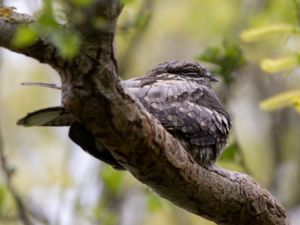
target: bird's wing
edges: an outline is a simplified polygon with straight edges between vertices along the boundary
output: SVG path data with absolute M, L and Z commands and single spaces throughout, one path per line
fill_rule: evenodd
M 189 82 L 185 80 L 160 80 L 144 86 L 140 88 L 139 80 L 132 79 L 124 83 L 125 90 L 135 96 L 150 113 L 159 120 L 162 125 L 172 134 L 184 140 L 188 140 L 189 144 L 197 146 L 208 146 L 222 144 L 225 142 L 230 128 L 230 120 L 228 115 L 214 93 L 209 87 Z
M 109 164 L 116 169 L 120 170 L 124 170 L 124 167 L 118 163 L 118 162 L 111 154 L 108 150 L 104 148 L 86 128 L 78 122 L 74 122 L 70 127 L 69 131 L 69 135 L 70 139 L 78 145 L 85 151 L 96 158 Z

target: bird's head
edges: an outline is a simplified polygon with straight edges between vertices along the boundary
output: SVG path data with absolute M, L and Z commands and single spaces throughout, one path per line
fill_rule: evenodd
M 156 67 L 147 72 L 146 76 L 163 76 L 163 74 L 171 74 L 178 75 L 186 79 L 190 79 L 196 81 L 202 81 L 217 82 L 218 80 L 215 76 L 210 73 L 205 67 L 197 62 L 193 61 L 169 61 L 160 64 Z

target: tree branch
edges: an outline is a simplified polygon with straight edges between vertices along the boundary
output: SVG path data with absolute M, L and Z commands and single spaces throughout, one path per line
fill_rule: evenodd
M 146 112 L 143 107 L 122 88 L 117 72 L 112 45 L 113 33 L 104 31 L 94 39 L 90 37 L 84 39 L 79 56 L 57 65 L 57 69 L 62 79 L 62 101 L 67 110 L 75 115 L 80 122 L 108 149 L 119 162 L 139 180 L 149 186 L 162 196 L 177 205 L 191 212 L 221 224 L 240 225 L 255 225 L 288 224 L 287 218 L 284 209 L 271 194 L 248 176 L 214 167 L 208 168 L 201 167 L 188 156 L 187 152 L 176 139 L 171 136 L 163 127 Z M 111 27 L 115 27 L 116 20 L 119 13 L 117 0 L 93 1 L 97 4 L 96 15 L 110 20 Z M 93 34 L 94 28 L 90 26 L 91 31 L 88 35 Z
M 50 41 L 46 36 L 42 37 L 38 37 L 33 44 L 22 48 L 15 46 L 12 42 L 16 33 L 18 29 L 22 27 L 31 26 L 34 24 L 34 20 L 31 16 L 15 12 L 13 8 L 5 7 L 0 7 L 0 46 L 18 53 L 20 53 L 33 58 L 43 63 L 49 64 L 55 68 L 62 59 L 60 59 L 58 52 L 56 48 Z M 3 13 L 5 10 L 5 14 Z

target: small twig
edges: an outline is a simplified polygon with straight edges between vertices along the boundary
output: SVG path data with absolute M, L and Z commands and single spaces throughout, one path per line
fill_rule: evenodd
M 56 85 L 56 84 L 47 83 L 37 82 L 22 82 L 21 85 L 26 86 L 31 86 L 44 87 L 56 89 L 60 90 L 62 89 L 61 87 Z
M 244 159 L 246 158 L 245 154 L 242 149 L 237 139 L 238 136 L 235 129 L 231 129 L 232 134 L 234 142 L 234 143 L 236 146 L 237 153 L 239 154 L 239 164 L 244 170 L 246 174 L 253 176 L 253 172 L 252 171 L 247 164 L 246 160 Z M 219 94 L 219 96 L 222 96 L 222 101 L 226 107 L 228 104 L 229 97 L 231 94 L 231 93 L 230 89 L 227 88 L 229 87 L 224 85 Z
M 246 156 L 245 156 L 244 152 L 238 143 L 236 141 L 236 144 L 237 148 L 236 148 L 239 155 L 239 163 L 240 165 L 248 175 L 254 176 L 252 171 L 247 164 L 246 159 L 245 161 Z M 236 139 L 236 136 L 235 137 Z
M 31 207 L 27 207 L 27 211 L 33 219 L 42 224 L 46 225 L 50 225 L 49 221 L 48 221 L 47 217 L 44 212 L 43 212 L 41 208 L 36 208 L 38 207 L 29 206 Z
M 12 176 L 13 174 L 11 169 L 10 169 L 5 156 L 3 147 L 3 143 L 1 131 L 0 129 L 0 157 L 2 170 L 5 176 L 6 182 L 6 184 L 8 188 L 11 193 L 16 204 L 19 217 L 22 220 L 24 225 L 33 225 L 26 212 L 26 208 L 21 198 L 17 192 L 15 188 L 12 183 Z
M 299 27 L 300 24 L 300 7 L 299 0 L 293 0 L 294 5 L 295 9 L 296 22 Z

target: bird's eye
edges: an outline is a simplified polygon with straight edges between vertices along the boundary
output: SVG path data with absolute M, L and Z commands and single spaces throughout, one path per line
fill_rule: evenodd
M 195 76 L 199 73 L 198 72 L 194 67 L 180 67 L 182 68 L 177 68 L 172 71 L 170 71 L 170 72 L 178 74 L 180 74 L 188 76 Z
M 182 71 L 187 75 L 197 75 L 198 74 L 196 70 L 194 69 L 189 69 Z
M 198 71 L 196 69 L 192 68 L 185 68 L 187 69 L 183 69 L 182 72 L 184 75 L 189 76 L 193 76 L 193 77 L 198 75 Z

